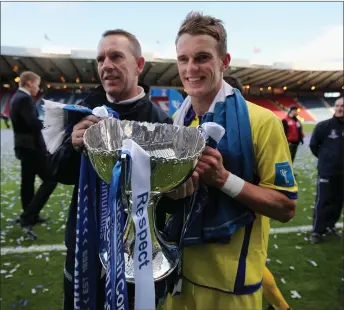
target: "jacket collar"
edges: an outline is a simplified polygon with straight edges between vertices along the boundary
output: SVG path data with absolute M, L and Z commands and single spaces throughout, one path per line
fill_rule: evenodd
M 29 91 L 22 87 L 19 87 L 18 90 L 25 93 L 31 97 L 31 95 Z

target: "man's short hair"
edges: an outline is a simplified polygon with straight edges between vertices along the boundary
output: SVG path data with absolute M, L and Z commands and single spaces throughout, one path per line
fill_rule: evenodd
M 297 112 L 298 108 L 298 107 L 294 105 L 292 106 L 290 106 L 288 110 L 288 114 L 292 111 L 296 110 Z
M 28 84 L 27 83 L 28 81 L 32 81 L 41 80 L 41 77 L 37 74 L 31 71 L 25 71 L 20 74 L 20 78 L 19 85 L 21 87 L 23 87 Z
M 141 57 L 142 55 L 141 46 L 139 42 L 136 37 L 131 33 L 127 31 L 120 29 L 117 29 L 113 30 L 108 30 L 103 33 L 102 38 L 104 38 L 111 35 L 121 35 L 125 37 L 129 40 L 132 45 L 133 49 L 132 47 L 133 55 L 136 57 Z
M 218 43 L 218 51 L 220 56 L 225 56 L 227 52 L 227 34 L 223 24 L 223 21 L 208 15 L 204 15 L 198 12 L 189 12 L 179 29 L 175 42 L 176 45 L 181 35 L 185 34 L 196 35 L 208 35 L 214 38 Z
M 224 77 L 224 80 L 234 88 L 237 88 L 240 92 L 242 95 L 243 91 L 243 87 L 241 81 L 237 78 L 233 76 L 226 76 L 228 77 Z

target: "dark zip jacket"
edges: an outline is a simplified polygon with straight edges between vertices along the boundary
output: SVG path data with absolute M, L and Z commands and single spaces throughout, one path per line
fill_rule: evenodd
M 327 177 L 343 175 L 343 168 L 344 154 L 343 149 L 344 145 L 344 122 L 335 117 L 321 122 L 319 122 L 316 126 L 313 132 L 310 142 L 310 148 L 312 152 L 318 159 L 318 175 L 321 177 Z
M 51 157 L 51 160 L 54 171 L 54 179 L 61 184 L 74 185 L 72 200 L 70 205 L 66 231 L 65 242 L 67 248 L 74 249 L 75 245 L 76 216 L 77 210 L 78 184 L 81 154 L 73 149 L 71 135 L 70 133 L 65 136 L 63 144 L 58 149 Z M 107 102 L 106 95 L 104 89 L 100 86 L 86 98 L 84 100 L 81 105 L 86 106 L 92 109 L 98 106 L 106 105 L 110 107 L 118 113 L 121 120 L 126 119 L 126 120 L 145 121 L 153 123 L 166 123 L 171 124 L 174 122 L 168 116 L 168 115 L 149 100 L 148 94 L 143 98 L 133 103 L 127 104 L 118 104 Z M 75 118 L 75 112 L 72 117 L 68 117 L 69 123 L 74 123 L 80 120 Z

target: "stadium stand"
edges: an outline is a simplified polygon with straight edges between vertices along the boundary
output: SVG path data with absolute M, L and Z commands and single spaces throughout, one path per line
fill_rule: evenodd
M 72 93 L 68 91 L 54 90 L 49 90 L 44 96 L 43 94 L 44 99 L 62 103 L 67 104 L 71 101 Z
M 86 93 L 81 93 L 79 94 L 72 94 L 68 102 L 67 103 L 79 104 L 81 102 L 86 98 L 88 94 Z
M 335 101 L 339 98 L 327 98 L 323 100 L 331 107 L 334 107 Z
M 284 118 L 289 107 L 295 105 L 300 108 L 299 115 L 302 122 L 317 122 L 333 117 L 333 106 L 337 98 L 325 98 L 313 96 L 300 96 L 296 98 L 285 96 L 264 97 L 246 96 L 247 100 L 270 110 L 276 114 L 280 119 Z M 69 90 L 48 89 L 43 95 L 36 98 L 37 102 L 37 109 L 39 114 L 39 118 L 43 119 L 44 114 L 43 105 L 44 103 L 42 99 L 50 100 L 67 104 L 69 103 L 78 104 L 88 95 L 88 92 L 82 92 L 78 89 L 75 93 Z M 14 92 L 12 91 L 2 89 L 0 92 L 1 115 L 9 116 L 10 100 Z M 155 97 L 151 99 L 160 107 L 163 101 L 167 114 L 169 108 L 167 98 L 162 98 L 161 102 L 159 101 L 160 97 Z
M 247 97 L 247 100 L 256 104 L 260 106 L 270 110 L 276 114 L 280 119 L 283 119 L 285 117 L 286 113 L 287 112 L 280 108 L 270 100 L 266 98 L 262 97 Z
M 5 115 L 3 116 L 9 117 L 10 107 L 9 105 L 11 97 L 12 97 L 13 93 L 8 91 L 4 92 L 1 91 L 0 94 L 0 98 L 1 114 Z
M 323 99 L 315 96 L 311 97 L 305 97 L 301 96 L 297 98 L 304 108 L 305 107 L 315 118 L 317 122 L 322 121 L 330 118 L 333 116 L 333 112 L 332 112 L 328 103 Z
M 311 122 L 316 122 L 317 119 L 310 113 L 309 113 L 305 107 L 301 105 L 298 101 L 291 97 L 283 96 L 275 96 L 273 100 L 279 105 L 280 105 L 286 110 L 288 110 L 290 106 L 296 106 L 300 109 L 299 112 L 299 116 L 302 121 Z

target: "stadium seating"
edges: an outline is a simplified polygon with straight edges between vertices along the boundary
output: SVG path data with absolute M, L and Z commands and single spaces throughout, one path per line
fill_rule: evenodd
M 298 99 L 301 104 L 316 118 L 316 121 L 322 121 L 330 118 L 333 116 L 333 112 L 331 111 L 330 107 L 326 101 L 324 99 L 316 97 L 304 97 L 300 96 Z
M 43 96 L 44 99 L 62 103 L 66 104 L 70 102 L 72 94 L 73 93 L 71 93 L 67 91 L 58 91 L 52 90 L 54 91 L 49 91 L 45 94 Z
M 13 92 L 5 91 L 7 92 L 1 92 L 0 95 L 0 105 L 1 109 L 0 111 L 3 115 L 8 117 L 9 116 L 10 108 L 9 110 L 10 105 L 10 101 L 13 94 Z
M 276 105 L 268 99 L 263 97 L 247 97 L 247 100 L 265 108 L 270 110 L 276 114 L 276 116 L 282 119 L 285 117 L 286 113 L 287 112 L 283 110 Z
M 300 109 L 299 112 L 299 116 L 302 121 L 311 122 L 316 122 L 317 119 L 310 113 L 306 110 L 308 109 L 306 108 L 296 100 L 294 98 L 285 96 L 277 96 L 272 99 L 277 103 L 277 104 L 282 106 L 283 108 L 287 110 L 292 106 L 296 106 Z
M 333 117 L 333 109 L 334 103 L 337 98 L 320 98 L 315 96 L 311 97 L 299 97 L 295 99 L 291 97 L 284 96 L 264 97 L 258 97 L 248 96 L 247 100 L 270 110 L 276 114 L 281 120 L 286 116 L 286 112 L 290 106 L 295 105 L 300 108 L 299 114 L 301 121 L 308 122 L 317 122 Z M 43 107 L 44 102 L 41 98 L 67 104 L 69 103 L 78 104 L 89 94 L 87 93 L 74 93 L 64 90 L 49 90 L 41 97 L 35 98 L 37 101 L 37 108 L 40 118 L 43 119 L 44 112 Z M 10 100 L 14 92 L 6 90 L 0 90 L 0 97 L 1 111 L 5 116 L 9 116 Z
M 328 98 L 324 99 L 329 106 L 334 107 L 335 101 L 339 98 Z
M 86 93 L 82 93 L 80 94 L 73 94 L 68 101 L 68 103 L 77 104 L 78 104 L 86 98 L 88 94 Z

